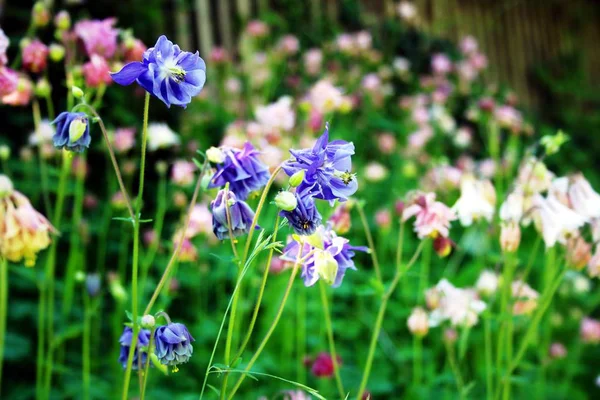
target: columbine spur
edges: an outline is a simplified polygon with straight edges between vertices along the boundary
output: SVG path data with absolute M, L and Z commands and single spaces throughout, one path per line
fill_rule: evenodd
M 351 157 L 354 153 L 354 144 L 341 140 L 329 141 L 329 128 L 327 127 L 322 135 L 316 142 L 312 149 L 290 150 L 293 159 L 286 161 L 283 165 L 284 171 L 290 176 L 301 170 L 305 170 L 306 174 L 304 180 L 298 189 L 302 190 L 308 187 L 312 187 L 316 189 L 314 197 L 320 199 L 332 201 L 337 199 L 344 201 L 356 192 L 358 186 L 356 178 L 351 172 L 352 166 Z
M 87 115 L 82 112 L 63 112 L 51 123 L 56 125 L 56 131 L 52 139 L 55 147 L 60 149 L 64 148 L 71 151 L 82 152 L 89 147 L 91 140 L 89 129 L 89 123 Z
M 160 362 L 165 365 L 175 366 L 182 363 L 186 363 L 192 355 L 193 351 L 192 343 L 194 339 L 184 325 L 180 323 L 170 323 L 167 325 L 158 327 L 155 332 L 156 354 Z
M 141 62 L 136 61 L 126 64 L 119 72 L 110 74 L 114 81 L 121 85 L 130 85 L 135 81 L 147 91 L 163 101 L 167 106 L 176 105 L 185 107 L 190 103 L 192 98 L 200 93 L 206 80 L 206 66 L 204 60 L 199 56 L 198 52 L 194 53 L 183 51 L 178 46 L 174 44 L 163 35 L 159 37 L 154 47 L 150 48 L 144 52 Z

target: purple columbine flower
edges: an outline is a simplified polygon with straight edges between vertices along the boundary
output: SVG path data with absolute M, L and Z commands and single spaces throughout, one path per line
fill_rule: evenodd
M 217 170 L 211 179 L 209 188 L 221 187 L 228 183 L 230 184 L 230 188 L 240 200 L 245 200 L 251 192 L 261 189 L 268 182 L 270 175 L 268 167 L 258 159 L 259 152 L 247 141 L 241 150 L 233 148 L 222 149 L 224 157 L 223 162 L 217 165 Z
M 150 340 L 151 332 L 146 329 L 141 329 L 138 334 L 138 339 L 133 358 L 132 368 L 136 370 L 140 364 L 143 368 L 147 361 L 147 353 L 143 351 L 141 360 L 138 360 L 139 349 L 144 346 L 148 346 Z M 121 348 L 118 362 L 126 369 L 128 360 L 131 343 L 133 336 L 133 331 L 131 327 L 125 327 L 122 335 L 119 340 Z
M 352 166 L 351 157 L 354 153 L 354 144 L 341 140 L 329 141 L 329 127 L 327 126 L 323 134 L 317 141 L 312 149 L 290 150 L 293 159 L 286 161 L 283 166 L 284 171 L 290 176 L 302 169 L 306 171 L 305 178 L 299 188 L 313 187 L 317 189 L 314 195 L 315 198 L 333 201 L 337 199 L 344 201 L 357 191 L 358 186 L 355 175 L 351 173 Z
M 199 94 L 203 87 L 206 79 L 206 66 L 204 60 L 199 56 L 198 52 L 194 53 L 183 51 L 163 35 L 159 37 L 154 47 L 150 48 L 144 52 L 141 62 L 131 62 L 125 65 L 119 72 L 110 74 L 114 81 L 121 85 L 130 85 L 135 81 L 147 91 L 161 100 L 169 107 L 173 104 L 184 107 L 188 105 L 193 97 Z
M 296 191 L 295 195 L 297 201 L 297 205 L 295 209 L 291 211 L 282 210 L 279 215 L 286 218 L 289 224 L 298 235 L 312 235 L 320 225 L 322 221 L 322 217 L 316 207 L 314 198 L 312 197 L 313 193 L 309 190 L 304 189 L 304 192 Z
M 302 265 L 302 276 L 305 286 L 313 286 L 320 278 L 324 279 L 334 287 L 340 287 L 347 269 L 356 270 L 353 260 L 356 251 L 369 252 L 368 247 L 350 245 L 348 240 L 342 237 L 337 236 L 335 232 L 329 227 L 320 226 L 314 235 L 316 236 L 309 244 L 306 240 L 302 246 L 295 240 L 289 243 L 284 250 L 283 255 L 279 257 L 285 261 L 295 262 L 300 251 L 303 259 L 312 252 L 313 254 L 305 260 Z M 315 247 L 316 242 L 320 242 L 319 247 Z
M 229 237 L 229 233 L 227 213 L 227 204 L 228 202 L 232 234 L 235 237 L 246 234 L 250 229 L 255 214 L 248 204 L 241 200 L 237 199 L 236 195 L 230 190 L 220 190 L 215 199 L 211 203 L 211 209 L 213 216 L 213 232 L 219 240 L 223 240 Z M 260 229 L 257 225 L 255 229 Z
M 70 151 L 78 152 L 82 152 L 89 147 L 91 140 L 88 118 L 86 114 L 82 112 L 73 113 L 71 112 L 63 112 L 51 123 L 56 125 L 56 131 L 53 137 L 53 143 L 56 148 L 60 149 L 64 148 Z
M 193 351 L 192 343 L 194 339 L 184 325 L 180 323 L 169 323 L 168 325 L 158 327 L 155 332 L 156 354 L 161 364 L 175 366 L 182 363 L 186 363 L 192 355 Z

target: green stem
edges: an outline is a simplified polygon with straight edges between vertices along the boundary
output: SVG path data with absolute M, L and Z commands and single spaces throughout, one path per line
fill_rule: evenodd
M 82 346 L 82 354 L 83 398 L 85 400 L 90 400 L 90 341 L 91 321 L 90 298 L 84 286 L 83 292 L 84 308 L 83 335 Z
M 381 283 L 382 282 L 382 278 L 376 250 L 370 228 L 362 205 L 360 201 L 356 203 L 356 207 L 359 214 L 370 250 L 370 253 L 377 280 Z
M 265 336 L 254 354 L 248 363 L 242 374 L 234 386 L 228 397 L 228 400 L 233 399 L 235 394 L 245 379 L 245 378 L 252 367 L 257 360 L 276 328 L 281 317 L 291 290 L 299 268 L 301 252 L 298 252 L 298 256 L 292 271 L 285 291 L 278 310 L 274 319 Z
M 44 388 L 44 398 L 48 399 L 50 397 L 52 376 L 54 351 L 53 347 L 54 335 L 54 298 L 55 292 L 54 285 L 55 271 L 56 255 L 58 240 L 54 240 L 50 248 L 46 264 L 45 273 L 45 280 L 47 303 L 46 323 L 47 335 L 47 345 L 46 366 Z M 56 229 L 60 229 L 60 226 L 63 210 L 64 201 L 66 193 L 66 184 L 70 170 L 72 158 L 68 152 L 63 150 L 62 157 L 62 167 L 59 182 L 53 220 L 52 223 Z
M 306 384 L 306 368 L 304 365 L 304 357 L 306 353 L 306 312 L 307 300 L 306 295 L 307 291 L 301 289 L 298 293 L 298 298 L 296 304 L 297 317 L 296 342 L 297 349 L 296 353 L 297 381 L 302 384 Z
M 274 246 L 269 251 L 269 252 L 263 275 L 261 284 L 251 320 L 247 333 L 241 345 L 236 354 L 233 358 L 234 361 L 241 357 L 251 337 L 259 312 L 266 284 L 268 278 L 273 255 L 274 253 Z M 277 216 L 275 222 L 274 231 L 271 242 L 275 243 L 276 241 L 279 225 L 280 218 L 281 217 Z
M 458 364 L 456 360 L 454 348 L 450 342 L 446 341 L 446 347 L 448 356 L 448 360 L 454 376 L 456 381 L 457 389 L 459 394 L 459 398 L 462 399 L 464 398 L 464 394 L 463 387 L 464 389 L 464 384 L 460 370 Z
M 8 262 L 6 258 L 3 258 L 0 262 L 0 393 L 1 395 L 2 381 L 2 370 L 4 359 L 4 347 L 6 330 L 7 316 L 8 286 Z
M 401 255 L 397 257 L 398 264 L 396 268 L 396 274 L 389 288 L 382 297 L 382 301 L 380 306 L 371 338 L 368 354 L 358 392 L 357 399 L 361 400 L 366 388 L 369 378 L 374 356 L 382 325 L 383 320 L 389 299 L 392 295 L 397 285 L 402 277 L 412 266 L 416 261 L 418 257 L 421 253 L 426 242 L 422 240 L 408 264 L 404 268 L 400 267 L 401 263 Z M 399 242 L 400 246 L 398 251 L 401 252 L 403 238 L 403 229 L 401 225 L 401 232 Z
M 328 298 L 326 291 L 326 287 L 324 282 L 321 279 L 319 283 L 321 299 L 325 321 L 326 328 L 327 332 L 328 342 L 332 360 L 337 389 L 341 399 L 345 399 L 346 395 L 340 375 L 338 362 L 334 338 L 329 305 Z
M 47 305 L 46 285 L 43 279 L 39 284 L 39 296 L 40 298 L 38 306 L 38 318 L 37 325 L 38 329 L 37 346 L 36 375 L 36 399 L 42 399 L 44 366 L 45 352 L 45 325 Z
M 166 201 L 167 199 L 167 189 L 166 178 L 164 174 L 160 174 L 159 181 L 159 185 L 157 195 L 157 209 L 153 231 L 156 235 L 156 240 L 151 244 L 148 252 L 142 261 L 141 284 L 142 289 L 146 289 L 147 278 L 150 267 L 154 260 L 160 244 L 160 239 L 162 232 L 164 223 L 164 219 L 167 207 Z
M 148 352 L 147 361 L 144 370 L 143 377 L 142 392 L 141 390 L 140 400 L 144 400 L 146 392 L 147 384 L 149 376 L 151 360 L 150 361 L 150 356 L 153 352 L 154 338 L 155 331 L 153 330 L 152 330 L 149 342 L 148 348 Z
M 50 215 L 50 211 L 51 209 L 50 204 L 48 186 L 49 188 L 48 179 L 48 175 L 47 166 L 44 158 L 42 152 L 42 144 L 44 139 L 42 138 L 40 129 L 41 123 L 41 116 L 40 109 L 38 101 L 34 98 L 32 102 L 32 108 L 34 124 L 34 128 L 37 135 L 38 143 L 38 156 L 40 172 L 41 182 L 42 196 L 44 204 L 46 215 Z
M 422 337 L 414 336 L 413 339 L 413 388 L 417 389 L 421 386 L 422 376 Z
M 492 400 L 493 396 L 493 373 L 492 368 L 493 364 L 491 328 L 491 324 L 490 317 L 485 317 L 484 320 L 485 349 L 486 371 L 486 396 L 487 400 Z
M 130 349 L 136 349 L 139 329 L 138 318 L 138 274 L 139 252 L 140 213 L 141 211 L 144 186 L 147 137 L 150 95 L 147 91 L 145 98 L 142 137 L 141 157 L 139 181 L 139 185 L 135 208 L 134 221 L 133 250 L 132 275 L 132 312 L 133 334 Z M 129 353 L 123 388 L 122 400 L 127 400 L 131 375 L 134 351 L 130 351 Z

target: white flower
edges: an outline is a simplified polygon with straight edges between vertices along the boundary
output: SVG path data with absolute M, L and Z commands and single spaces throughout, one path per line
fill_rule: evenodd
M 172 130 L 169 127 L 166 123 L 150 123 L 148 126 L 148 151 L 155 151 L 161 149 L 167 148 L 178 145 L 180 142 L 178 135 Z
M 371 182 L 379 182 L 385 179 L 388 175 L 388 171 L 385 166 L 377 162 L 373 161 L 368 164 L 365 169 L 364 175 L 367 180 Z
M 54 126 L 50 124 L 50 122 L 44 119 L 40 123 L 38 127 L 35 131 L 30 134 L 28 141 L 30 145 L 35 146 L 40 144 L 52 142 L 52 138 L 55 132 Z
M 397 73 L 402 74 L 409 72 L 410 68 L 410 61 L 407 59 L 403 57 L 396 57 L 393 62 L 393 68 Z
M 417 15 L 417 10 L 415 6 L 411 2 L 407 1 L 401 1 L 397 6 L 397 12 L 401 19 L 402 19 L 408 22 L 408 21 L 412 21 Z
M 587 219 L 569 208 L 552 196 L 545 198 L 538 194 L 533 197 L 533 205 L 535 208 L 535 218 L 536 226 L 542 234 L 546 247 L 553 247 L 557 241 L 564 244 L 567 237 L 576 233 L 578 229 L 586 223 Z
M 257 107 L 255 114 L 256 114 L 256 118 L 260 125 L 269 130 L 278 130 L 289 131 L 293 129 L 295 122 L 295 113 L 291 106 L 292 104 L 292 98 L 289 96 L 285 96 L 280 98 L 277 102 L 264 106 Z
M 410 332 L 416 336 L 420 337 L 424 336 L 428 333 L 429 327 L 428 314 L 422 307 L 417 307 L 412 310 L 412 312 L 407 321 L 407 326 Z
M 518 188 L 511 192 L 507 197 L 504 203 L 501 205 L 499 213 L 500 220 L 503 222 L 510 222 L 519 223 L 523 216 L 524 208 L 524 197 L 522 191 Z
M 571 178 L 568 190 L 568 196 L 572 208 L 579 214 L 587 218 L 596 218 L 600 217 L 600 194 L 594 191 L 590 184 L 582 174 L 577 174 Z
M 517 179 L 517 183 L 523 190 L 525 194 L 529 195 L 543 192 L 549 189 L 554 178 L 554 174 L 548 170 L 544 163 L 532 157 L 530 158 L 521 165 Z
M 477 180 L 470 176 L 466 176 L 462 178 L 461 187 L 461 196 L 452 208 L 456 213 L 460 221 L 462 226 L 470 226 L 475 221 L 479 219 L 484 219 L 491 221 L 495 211 L 496 194 L 492 184 L 487 180 Z
M 440 294 L 439 304 L 437 308 L 432 311 L 430 315 L 430 326 L 437 326 L 443 322 L 448 321 L 454 326 L 460 326 L 471 327 L 478 323 L 478 315 L 482 313 L 486 308 L 486 304 L 478 298 L 475 290 L 457 288 L 444 278 L 435 287 Z
M 309 93 L 309 100 L 314 109 L 322 114 L 323 114 L 338 110 L 343 103 L 344 99 L 342 91 L 327 80 L 320 80 L 312 87 Z
M 498 287 L 498 277 L 496 273 L 492 271 L 488 270 L 483 270 L 476 283 L 476 288 L 478 292 L 486 296 L 489 296 L 495 293 Z
M 7 37 L 2 29 L 0 29 L 0 65 L 4 65 L 7 64 L 8 60 L 6 54 L 8 48 L 10 44 L 9 38 Z

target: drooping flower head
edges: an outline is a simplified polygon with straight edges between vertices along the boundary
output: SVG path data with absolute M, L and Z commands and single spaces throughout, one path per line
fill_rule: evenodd
M 138 334 L 138 338 L 133 357 L 132 369 L 137 370 L 140 364 L 143 369 L 147 362 L 147 352 L 142 352 L 141 360 L 139 357 L 139 353 L 141 348 L 149 345 L 151 333 L 148 329 L 141 329 Z M 119 340 L 121 346 L 119 358 L 118 360 L 121 364 L 123 368 L 127 368 L 129 354 L 133 337 L 133 331 L 131 327 L 125 327 L 123 332 Z
M 569 208 L 563 204 L 553 196 L 549 196 L 545 198 L 538 194 L 533 197 L 533 205 L 535 208 L 534 214 L 536 226 L 541 233 L 547 248 L 553 247 L 557 241 L 564 244 L 569 236 L 575 235 L 578 229 L 586 223 L 587 219 Z
M 358 185 L 356 178 L 351 172 L 352 168 L 351 157 L 354 153 L 354 144 L 341 140 L 329 141 L 329 130 L 328 125 L 324 132 L 311 149 L 289 150 L 293 158 L 283 164 L 284 171 L 290 176 L 301 170 L 306 170 L 305 178 L 298 190 L 302 191 L 310 187 L 314 197 L 332 202 L 336 200 L 344 201 L 356 192 Z
M 298 191 L 294 194 L 296 198 L 297 204 L 295 208 L 291 211 L 283 210 L 280 212 L 280 216 L 286 218 L 289 224 L 294 230 L 297 235 L 310 235 L 314 233 L 320 225 L 321 227 L 322 217 L 316 207 L 314 199 L 310 190 L 305 190 L 303 191 Z
M 414 226 L 415 231 L 419 238 L 433 237 L 434 238 L 438 236 L 448 237 L 451 222 L 457 218 L 454 212 L 444 204 L 435 200 L 435 193 L 429 193 L 417 196 L 413 202 L 409 206 L 404 209 L 402 218 L 405 221 L 413 216 L 417 216 Z
M 206 79 L 206 66 L 204 60 L 199 56 L 198 52 L 194 53 L 183 51 L 178 46 L 169 41 L 166 36 L 161 35 L 154 47 L 145 51 L 141 62 L 134 61 L 127 64 L 117 73 L 112 74 L 113 80 L 121 85 L 130 85 L 135 81 L 147 91 L 161 100 L 169 107 L 173 104 L 184 107 L 188 105 L 193 97 L 199 94 L 203 87 Z
M 113 56 L 117 48 L 118 29 L 113 28 L 116 22 L 116 18 L 109 18 L 102 20 L 83 20 L 74 25 L 74 33 L 83 43 L 88 56 L 95 54 L 108 59 Z
M 20 74 L 17 79 L 16 88 L 11 92 L 2 96 L 1 101 L 4 104 L 15 106 L 23 106 L 29 104 L 33 93 L 33 85 L 30 79 L 24 74 Z
M 13 92 L 17 89 L 17 86 L 19 77 L 17 73 L 13 70 L 5 66 L 0 66 L 0 97 L 11 94 Z
M 580 173 L 573 176 L 569 179 L 568 196 L 572 209 L 581 215 L 587 218 L 600 218 L 600 194 L 597 193 L 583 175 Z
M 87 115 L 82 112 L 78 112 L 74 113 L 70 112 L 63 112 L 51 123 L 56 125 L 56 132 L 53 137 L 53 142 L 55 147 L 60 149 L 64 148 L 70 151 L 82 152 L 90 146 L 91 138 L 89 131 L 89 124 Z
M 312 364 L 311 371 L 315 377 L 322 378 L 329 378 L 333 376 L 335 372 L 335 364 L 337 364 L 338 369 L 342 363 L 341 357 L 338 354 L 336 362 L 334 365 L 334 360 L 330 354 L 325 352 L 320 352 L 317 356 Z
M 4 175 L 0 175 L 0 256 L 12 262 L 24 262 L 26 266 L 31 267 L 35 265 L 37 254 L 49 246 L 51 242 L 50 233 L 56 233 L 55 229 L 45 217 L 35 210 L 27 198 L 19 192 L 13 189 L 12 183 L 9 178 Z
M 490 222 L 494 214 L 495 209 L 496 195 L 494 188 L 490 181 L 486 180 L 477 180 L 473 177 L 468 175 L 463 177 L 461 184 L 461 195 L 455 204 L 452 209 L 458 216 L 461 225 L 466 226 L 470 226 L 475 220 L 484 219 Z
M 231 189 L 240 200 L 245 200 L 251 192 L 261 189 L 268 182 L 270 175 L 268 167 L 258 159 L 259 152 L 247 141 L 241 150 L 233 148 L 222 148 L 220 157 L 212 159 L 221 162 L 217 163 L 217 169 L 210 182 L 209 188 L 221 187 L 228 183 Z
M 303 259 L 301 277 L 303 278 L 305 286 L 312 286 L 320 279 L 324 279 L 326 283 L 338 288 L 341 284 L 347 269 L 356 269 L 353 259 L 356 251 L 368 252 L 369 248 L 361 246 L 358 247 L 350 245 L 348 240 L 338 236 L 328 227 L 320 226 L 314 234 L 309 237 L 305 238 L 294 237 L 284 250 L 283 254 L 280 258 L 285 261 L 296 262 L 299 252 L 301 252 L 300 258 Z
M 178 323 L 169 323 L 168 325 L 158 327 L 155 332 L 156 354 L 161 364 L 175 366 L 182 363 L 186 363 L 192 355 L 193 351 L 192 343 L 194 339 L 189 332 L 185 325 Z
M 211 202 L 211 210 L 213 214 L 213 219 L 212 226 L 215 235 L 220 241 L 229 237 L 228 217 L 227 214 L 229 213 L 232 234 L 235 237 L 243 235 L 249 232 L 254 216 L 254 211 L 243 201 L 238 199 L 234 192 L 230 190 L 219 190 L 216 199 Z M 260 228 L 256 225 L 256 229 Z

